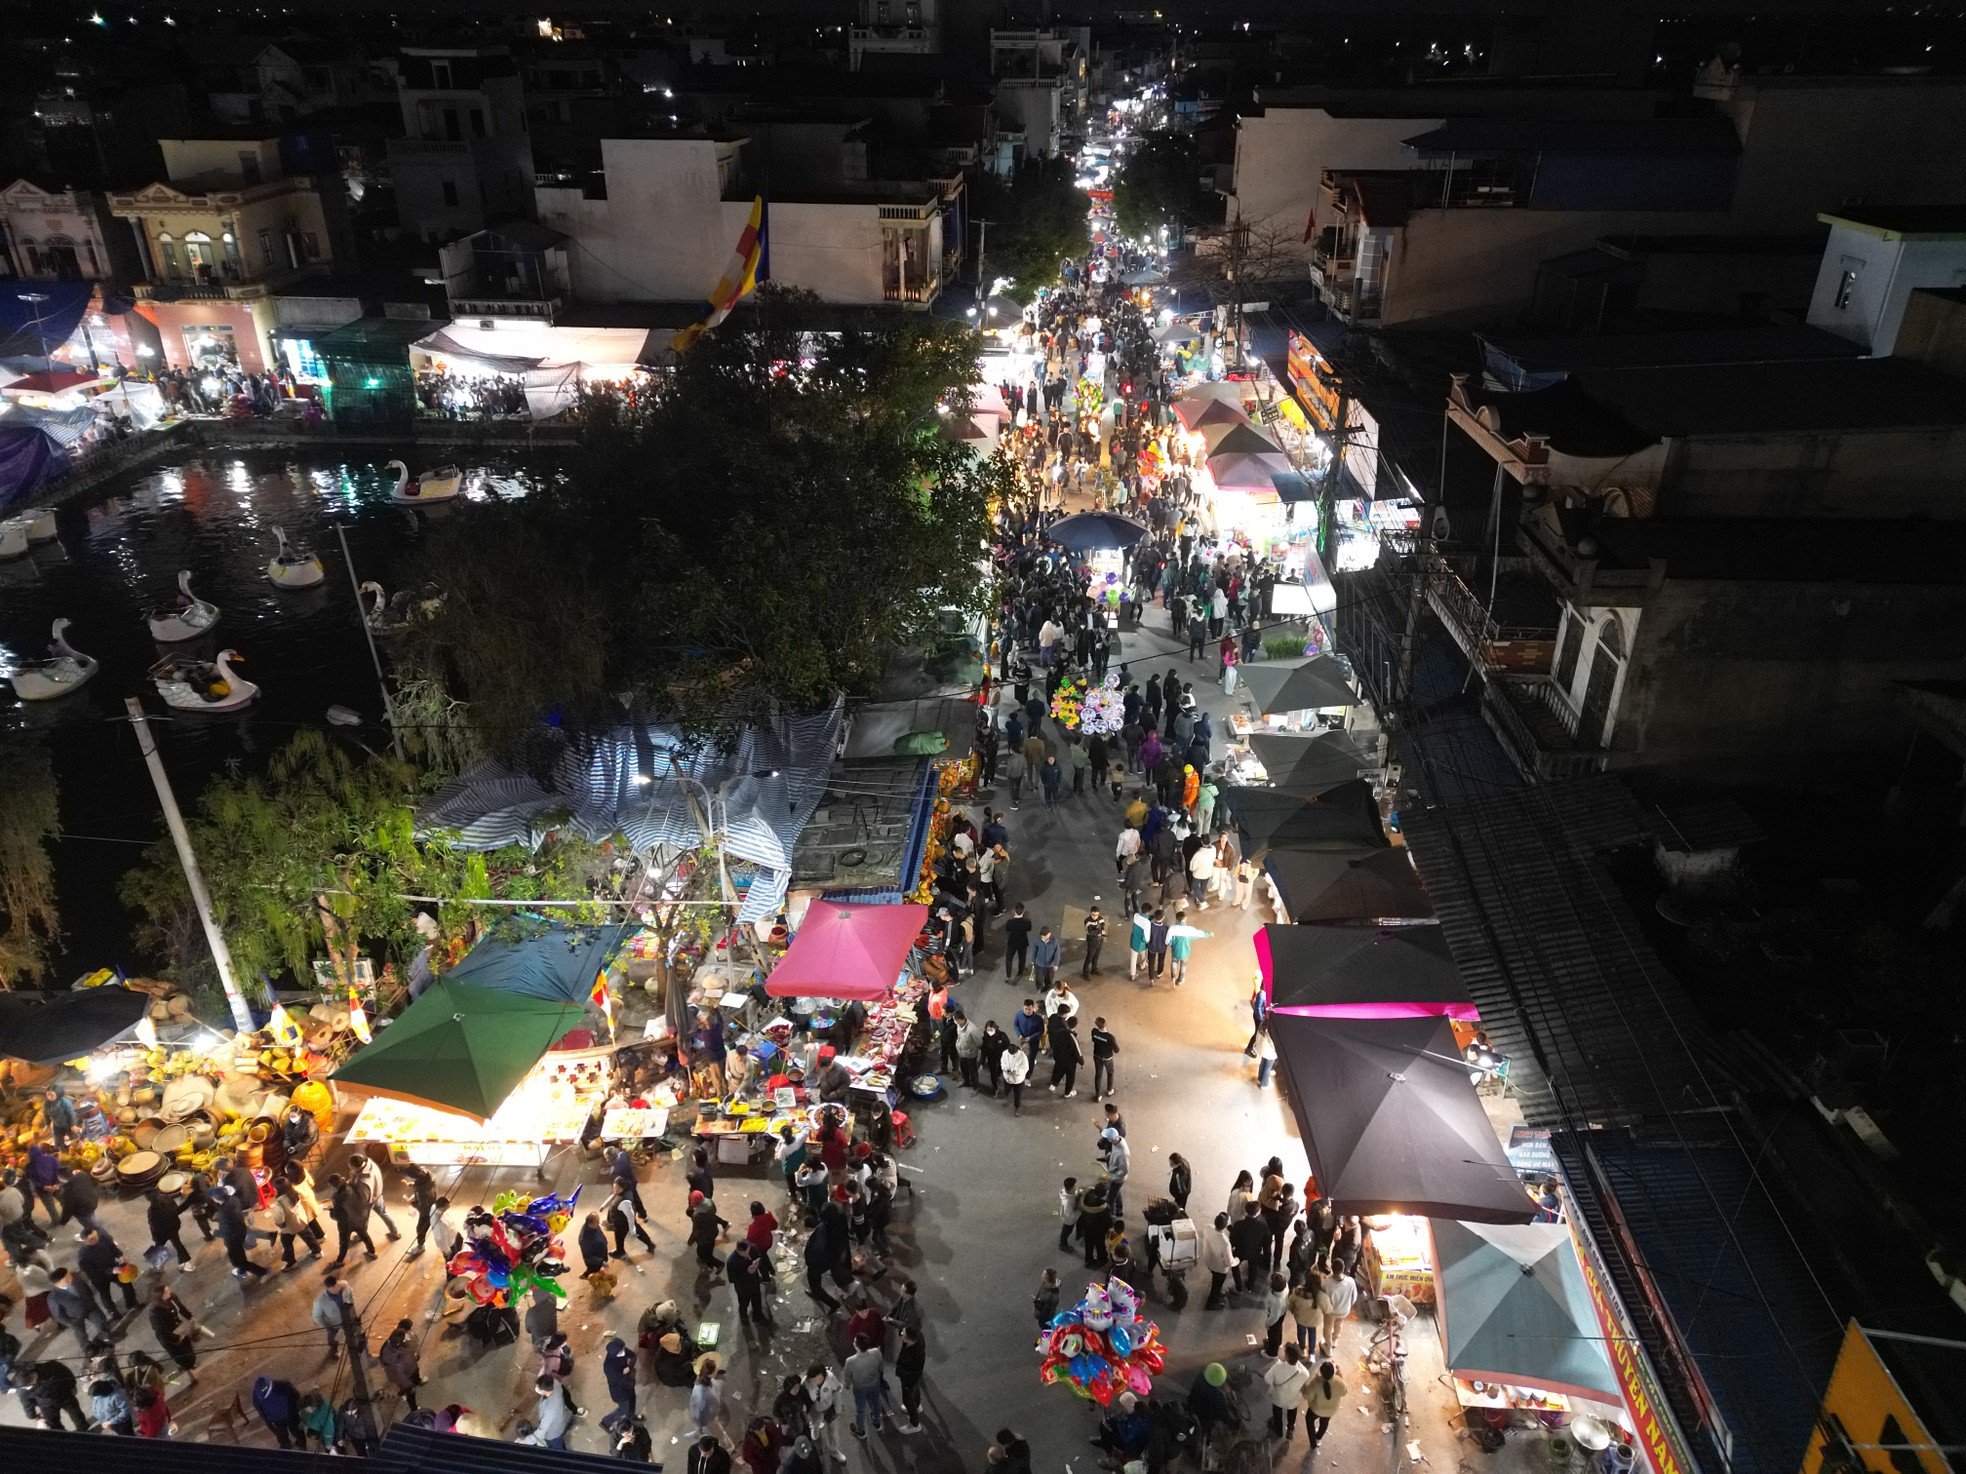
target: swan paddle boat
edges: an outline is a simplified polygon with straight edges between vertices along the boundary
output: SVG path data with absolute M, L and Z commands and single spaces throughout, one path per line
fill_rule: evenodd
M 257 699 L 261 689 L 237 674 L 230 663 L 240 658 L 235 650 L 220 651 L 211 662 L 178 656 L 167 656 L 151 668 L 149 674 L 161 698 L 173 709 L 197 712 L 224 712 L 240 709 Z
M 23 518 L 0 522 L 0 560 L 18 559 L 27 555 L 30 548 L 26 522 Z
M 278 546 L 276 554 L 266 566 L 266 575 L 277 587 L 293 590 L 309 588 L 322 584 L 325 577 L 325 570 L 318 556 L 304 549 L 297 550 L 291 546 L 283 528 L 275 527 L 274 532 Z
M 99 663 L 95 658 L 78 652 L 66 642 L 65 633 L 71 622 L 66 619 L 56 619 L 53 624 L 48 658 L 22 666 L 11 675 L 11 682 L 17 696 L 25 702 L 57 699 L 78 690 L 98 673 Z
M 462 473 L 456 466 L 447 466 L 426 472 L 412 481 L 406 464 L 398 459 L 386 463 L 385 469 L 393 469 L 397 477 L 390 499 L 397 504 L 412 505 L 442 502 L 455 499 L 461 491 Z
M 180 596 L 174 605 L 152 609 L 146 616 L 150 635 L 156 642 L 166 644 L 186 642 L 202 637 L 216 625 L 220 616 L 219 607 L 197 597 L 191 590 L 189 569 L 179 572 L 177 583 Z
M 30 544 L 38 544 L 56 541 L 58 534 L 56 518 L 53 508 L 41 508 L 21 516 L 19 520 L 24 523 L 26 535 Z

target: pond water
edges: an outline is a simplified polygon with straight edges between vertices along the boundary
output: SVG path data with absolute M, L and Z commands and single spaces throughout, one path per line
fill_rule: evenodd
M 133 952 L 130 916 L 116 899 L 117 883 L 148 841 L 164 833 L 156 799 L 124 710 L 125 697 L 141 695 L 181 805 L 189 811 L 208 781 L 222 781 L 233 762 L 251 772 L 303 725 L 323 726 L 326 709 L 338 703 L 379 724 L 382 703 L 336 529 L 343 529 L 357 574 L 393 592 L 410 574 L 418 548 L 443 519 L 487 514 L 489 505 L 522 498 L 560 471 L 548 457 L 488 457 L 463 465 L 465 492 L 458 502 L 427 509 L 398 507 L 388 500 L 395 481 L 379 460 L 299 457 L 284 451 L 209 451 L 118 480 L 58 508 L 58 539 L 0 566 L 0 669 L 43 654 L 55 618 L 67 618 L 69 644 L 103 662 L 99 675 L 75 694 L 50 702 L 23 703 L 0 683 L 0 723 L 45 731 L 59 782 L 62 832 L 55 859 L 66 934 L 49 979 L 58 986 L 99 965 L 139 971 L 155 962 Z M 220 623 L 196 651 L 236 650 L 240 673 L 263 688 L 257 703 L 235 716 L 169 713 L 145 675 L 162 652 L 150 639 L 144 614 L 174 599 L 178 571 L 189 569 L 195 593 L 221 608 Z M 277 527 L 322 557 L 327 579 L 313 590 L 283 591 L 265 577 Z M 346 735 L 375 747 L 388 740 L 378 724 Z

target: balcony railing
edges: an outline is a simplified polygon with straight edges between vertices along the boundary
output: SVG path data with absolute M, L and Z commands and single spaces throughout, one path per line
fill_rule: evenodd
M 558 298 L 516 297 L 453 297 L 449 304 L 453 317 L 513 317 L 534 318 L 550 322 L 563 302 Z
M 1553 683 L 1545 677 L 1494 673 L 1486 679 L 1482 699 L 1483 716 L 1525 776 L 1547 781 L 1580 777 L 1603 770 L 1608 755 L 1603 749 L 1584 746 L 1574 736 L 1576 717 Z
M 1552 667 L 1558 631 L 1555 625 L 1521 625 L 1499 621 L 1491 615 L 1486 605 L 1444 560 L 1437 560 L 1427 579 L 1427 594 L 1430 606 L 1471 661 L 1488 671 L 1504 670 L 1522 673 L 1546 674 Z
M 932 303 L 939 293 L 940 285 L 940 273 L 929 276 L 921 281 L 909 280 L 905 284 L 891 277 L 884 282 L 883 298 L 886 302 L 923 306 Z
M 1335 280 L 1327 278 L 1320 285 L 1326 301 L 1333 312 L 1349 323 L 1358 324 L 1374 323 L 1379 320 L 1382 308 L 1381 296 L 1376 288 L 1363 290 L 1350 278 Z

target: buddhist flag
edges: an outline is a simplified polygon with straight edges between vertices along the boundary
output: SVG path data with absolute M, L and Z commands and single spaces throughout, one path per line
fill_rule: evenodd
M 269 1015 L 267 1031 L 277 1045 L 290 1046 L 301 1042 L 300 1031 L 283 1005 L 276 1002 Z
M 765 200 L 761 195 L 754 198 L 749 218 L 723 275 L 704 302 L 705 314 L 702 319 L 672 337 L 671 346 L 678 353 L 685 351 L 704 333 L 722 322 L 736 305 L 769 275 Z
M 597 973 L 596 981 L 590 994 L 590 1000 L 601 1009 L 607 1019 L 611 1037 L 615 1027 L 612 1012 L 611 996 L 607 987 L 605 972 Z
M 350 984 L 347 995 L 349 1011 L 349 1027 L 364 1046 L 372 1041 L 372 1034 L 366 1014 L 355 988 Z

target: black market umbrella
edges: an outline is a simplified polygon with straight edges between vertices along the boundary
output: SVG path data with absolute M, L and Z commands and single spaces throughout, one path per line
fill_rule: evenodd
M 1271 438 L 1249 424 L 1233 428 L 1228 434 L 1217 440 L 1211 449 L 1211 456 L 1239 453 L 1275 455 L 1281 453 L 1281 447 Z
M 1478 1016 L 1439 926 L 1430 923 L 1384 928 L 1320 924 L 1270 925 L 1258 932 L 1254 946 L 1274 1008 L 1313 1013 L 1318 1016 L 1368 1018 L 1442 1016 L 1472 1021 Z
M 0 994 L 0 1054 L 32 1064 L 52 1064 L 78 1059 L 129 1031 L 145 1016 L 151 1001 L 147 995 L 116 984 L 54 995 Z
M 1314 923 L 1428 919 L 1434 914 L 1426 892 L 1403 847 L 1371 848 L 1351 852 L 1311 851 L 1288 847 L 1271 849 L 1263 860 L 1289 918 L 1295 923 Z
M 1252 854 L 1276 847 L 1349 851 L 1387 846 L 1372 786 L 1354 778 L 1310 795 L 1257 786 L 1228 786 L 1221 791 L 1220 804 L 1241 828 Z
M 1300 793 L 1317 792 L 1356 777 L 1374 765 L 1349 734 L 1341 731 L 1325 731 L 1312 734 L 1253 732 L 1248 739 L 1249 747 L 1268 774 L 1273 787 Z
M 1276 1014 L 1268 1021 L 1286 1088 L 1319 1189 L 1342 1214 L 1400 1213 L 1484 1223 L 1530 1223 L 1537 1212 L 1504 1153 L 1444 1018 L 1352 1019 Z
M 1044 535 L 1047 540 L 1071 551 L 1081 553 L 1105 550 L 1122 550 L 1132 547 L 1147 535 L 1148 527 L 1132 518 L 1112 512 L 1087 512 L 1065 517 L 1046 529 Z
M 1344 666 L 1329 655 L 1320 655 L 1301 662 L 1287 663 L 1254 662 L 1241 668 L 1241 682 L 1256 701 L 1258 711 L 1265 715 L 1354 705 L 1358 699 Z

